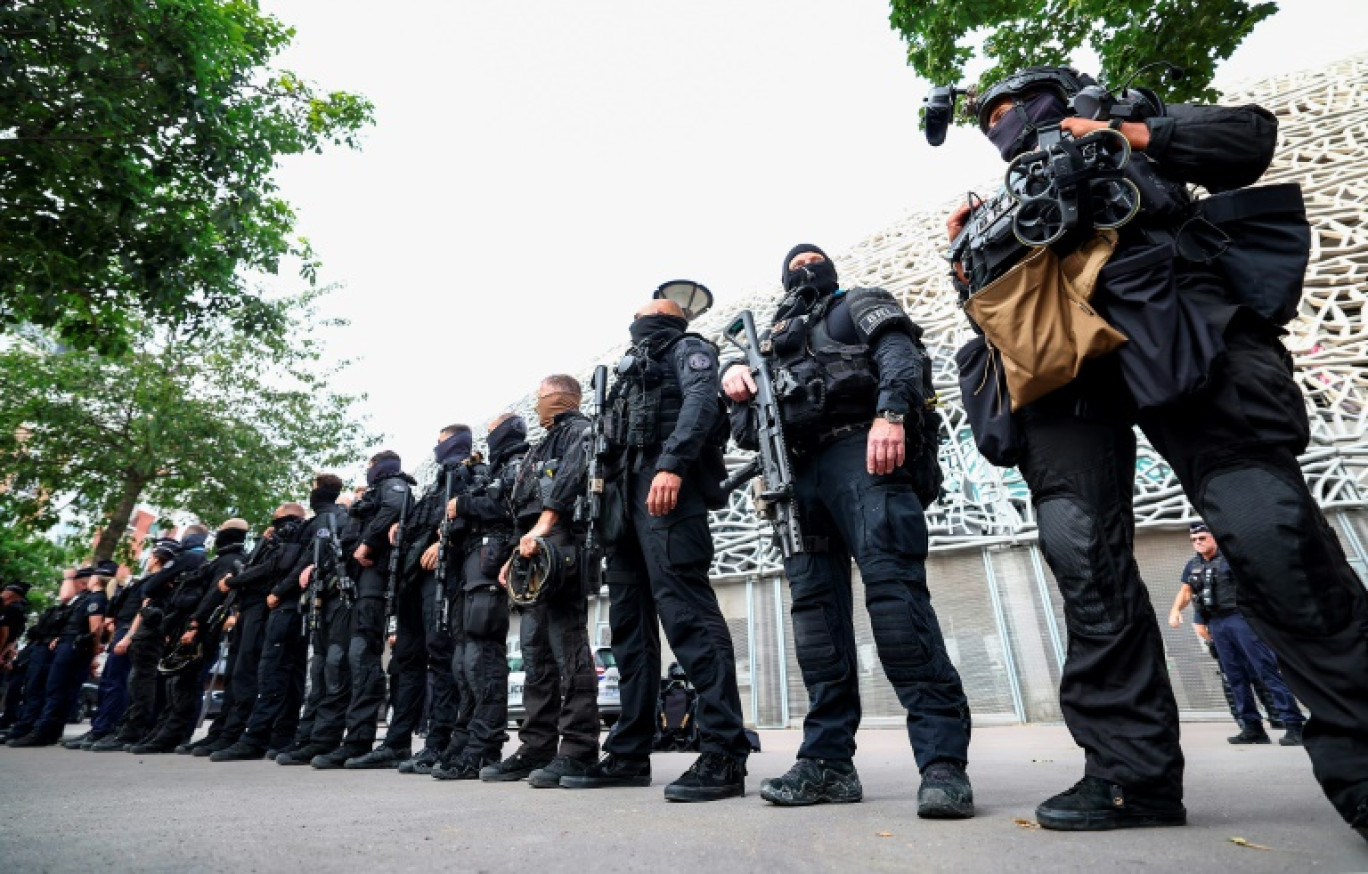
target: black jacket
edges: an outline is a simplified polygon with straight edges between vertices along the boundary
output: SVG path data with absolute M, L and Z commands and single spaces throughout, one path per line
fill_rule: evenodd
M 538 514 L 545 508 L 559 513 L 563 524 L 570 525 L 577 498 L 585 492 L 588 457 L 588 434 L 591 428 L 591 421 L 576 409 L 557 414 L 544 439 L 529 450 L 520 467 L 514 490 L 513 509 L 520 525 L 530 528 Z M 549 478 L 551 483 L 543 499 L 537 484 Z
M 371 560 L 382 567 L 390 552 L 389 528 L 399 521 L 405 506 L 411 499 L 411 486 L 416 485 L 416 480 L 404 472 L 379 480 L 367 490 L 350 512 L 362 525 L 359 543 L 368 547 L 371 553 Z
M 300 538 L 305 526 L 305 519 L 290 518 L 274 527 L 271 537 L 266 539 L 261 552 L 252 565 L 228 580 L 227 584 L 230 589 L 236 590 L 243 602 L 262 600 L 280 584 L 300 558 L 303 548 Z M 297 607 L 297 599 L 291 601 L 287 600 L 284 606 L 291 604 Z
M 352 577 L 356 576 L 351 555 L 357 544 L 358 527 L 348 516 L 347 508 L 332 502 L 317 501 L 310 504 L 314 515 L 306 522 L 298 535 L 299 555 L 293 567 L 283 574 L 271 592 L 284 602 L 301 597 L 303 591 L 298 584 L 299 577 L 305 569 L 316 563 L 315 547 L 319 532 L 326 528 L 339 538 L 340 550 Z M 323 543 L 320 557 L 327 566 L 331 567 L 333 552 L 331 545 Z

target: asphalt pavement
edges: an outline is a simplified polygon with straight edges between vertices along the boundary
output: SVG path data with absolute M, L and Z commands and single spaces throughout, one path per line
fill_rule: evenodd
M 1083 758 L 1061 725 L 976 728 L 970 752 L 978 815 L 967 821 L 922 821 L 914 814 L 918 778 L 906 737 L 899 729 L 862 730 L 856 762 L 866 792 L 863 804 L 776 809 L 757 797 L 760 780 L 787 771 L 801 738 L 798 731 L 761 731 L 764 752 L 750 758 L 746 798 L 704 804 L 670 804 L 662 798 L 662 787 L 691 764 L 692 754 L 656 754 L 652 787 L 607 790 L 534 789 L 525 784 L 447 782 L 389 771 L 317 771 L 264 761 L 213 763 L 201 758 L 0 748 L 0 872 L 76 871 L 201 872 L 504 871 L 524 873 L 642 871 L 686 874 L 728 872 L 1013 871 L 1368 871 L 1368 845 L 1342 822 L 1320 793 L 1304 750 L 1276 746 L 1235 747 L 1224 742 L 1232 724 L 1185 723 L 1187 827 L 1080 834 L 1043 831 L 1033 821 L 1034 805 L 1080 778 Z

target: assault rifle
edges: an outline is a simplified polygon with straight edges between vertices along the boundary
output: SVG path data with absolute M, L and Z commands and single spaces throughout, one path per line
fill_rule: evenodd
M 395 535 L 395 541 L 392 546 L 388 563 L 385 596 L 386 637 L 393 635 L 397 632 L 396 597 L 402 565 L 402 555 L 404 544 L 404 533 L 409 505 L 409 496 L 405 495 L 401 507 Z
M 759 446 L 758 455 L 744 467 L 729 477 L 722 485 L 724 492 L 729 492 L 744 482 L 760 476 L 760 485 L 752 491 L 756 514 L 770 522 L 784 558 L 805 552 L 804 540 L 794 500 L 794 481 L 769 363 L 762 354 L 752 313 L 745 309 L 726 331 L 727 339 L 745 353 L 746 361 L 756 385 L 756 393 L 751 403 Z M 738 337 L 743 333 L 745 342 L 743 346 Z
M 576 521 L 585 524 L 586 530 L 581 567 L 582 579 L 586 590 L 598 591 L 603 582 L 602 555 L 598 529 L 602 518 L 605 484 L 604 467 L 609 451 L 609 444 L 606 428 L 606 403 L 608 368 L 603 364 L 595 368 L 592 379 L 593 399 L 591 404 L 586 493 L 578 500 L 575 515 Z
M 447 587 L 449 551 L 449 540 L 453 520 L 448 519 L 447 508 L 453 496 L 453 482 L 456 470 L 455 465 L 443 465 L 443 500 L 441 504 L 436 572 L 435 603 L 437 631 L 442 634 L 450 631 L 449 613 L 450 605 Z

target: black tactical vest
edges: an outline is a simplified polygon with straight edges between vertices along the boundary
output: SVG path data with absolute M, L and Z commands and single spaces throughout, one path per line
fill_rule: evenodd
M 801 430 L 814 427 L 824 430 L 870 421 L 874 416 L 879 386 L 873 363 L 872 349 L 851 326 L 848 336 L 836 337 L 828 318 L 841 299 L 835 295 L 822 298 L 809 312 L 792 315 L 773 324 L 765 351 L 773 357 L 775 390 L 785 430 L 796 438 Z
M 691 332 L 678 336 L 653 353 L 638 347 L 630 350 L 618 364 L 618 377 L 607 400 L 608 412 L 606 431 L 610 444 L 617 449 L 633 448 L 641 450 L 659 446 L 674 431 L 682 407 L 683 397 L 677 374 L 669 359 L 674 345 L 686 337 L 702 338 Z

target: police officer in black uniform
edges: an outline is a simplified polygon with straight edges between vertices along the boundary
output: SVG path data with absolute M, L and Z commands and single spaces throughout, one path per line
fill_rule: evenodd
M 440 469 L 435 481 L 415 504 L 396 540 L 402 546 L 402 586 L 396 606 L 397 628 L 392 639 L 393 713 L 383 744 L 366 755 L 345 764 L 349 768 L 398 768 L 401 773 L 427 774 L 451 739 L 460 704 L 456 680 L 452 672 L 453 637 L 449 629 L 441 629 L 437 616 L 439 588 L 455 582 L 456 573 L 447 571 L 448 580 L 438 581 L 433 560 L 431 569 L 422 561 L 430 553 L 434 558 L 441 545 L 441 525 L 446 513 L 446 485 L 449 477 L 453 495 L 468 488 L 480 473 L 470 464 L 473 436 L 470 427 L 456 423 L 440 430 L 433 455 Z M 414 732 L 427 709 L 428 729 L 423 749 L 415 756 L 409 757 Z M 453 556 L 460 550 L 460 526 L 451 526 L 447 533 Z
M 637 313 L 631 327 L 632 347 L 618 368 L 618 377 L 609 399 L 610 442 L 619 451 L 614 484 L 625 511 L 620 533 L 610 541 L 607 571 L 614 657 L 621 673 L 622 716 L 605 745 L 606 756 L 583 774 L 563 776 L 560 784 L 569 788 L 650 785 L 650 762 L 661 671 L 659 629 L 663 625 L 670 647 L 697 689 L 700 756 L 682 776 L 663 790 L 667 800 L 708 801 L 744 795 L 745 763 L 750 750 L 743 723 L 732 642 L 708 576 L 713 553 L 705 493 L 716 493 L 725 470 L 720 451 L 726 440 L 726 419 L 718 404 L 717 348 L 700 336 L 687 332 L 687 319 L 677 302 L 655 299 Z
M 329 753 L 315 756 L 310 763 L 315 769 L 341 769 L 348 759 L 359 758 L 371 752 L 385 695 L 385 677 L 381 663 L 387 630 L 386 601 L 388 562 L 391 549 L 390 530 L 412 505 L 411 488 L 417 482 L 403 471 L 400 455 L 387 449 L 373 456 L 366 474 L 368 489 L 351 511 L 362 527 L 358 545 L 352 556 L 361 567 L 356 585 L 357 599 L 352 609 L 348 661 L 352 687 L 346 722 L 346 734 L 339 746 Z
M 1239 611 L 1237 585 L 1232 571 L 1205 523 L 1195 522 L 1190 525 L 1190 536 L 1197 553 L 1186 564 L 1181 574 L 1182 584 L 1174 612 L 1190 602 L 1195 604 L 1196 623 L 1206 627 L 1208 639 L 1213 643 L 1241 731 L 1227 741 L 1233 744 L 1268 744 L 1270 740 L 1257 707 L 1254 684 L 1258 683 L 1271 699 L 1270 718 L 1279 717 L 1286 731 L 1279 745 L 1302 746 L 1304 719 L 1291 692 L 1281 678 L 1274 654 L 1256 635 Z
M 511 498 L 524 455 L 528 452 L 525 421 L 509 412 L 490 421 L 486 440 L 489 452 L 487 475 L 469 491 L 453 498 L 448 507 L 449 519 L 462 522 L 464 535 L 459 544 L 449 545 L 448 561 L 456 567 L 450 607 L 453 642 L 452 667 L 459 689 L 461 708 L 457 727 L 439 761 L 429 770 L 433 778 L 445 780 L 479 779 L 480 769 L 498 762 L 507 739 L 507 638 L 510 622 L 508 597 L 497 576 L 516 543 Z M 433 553 L 423 559 L 435 567 L 437 555 Z
M 217 586 L 223 593 L 237 592 L 237 616 L 230 639 L 232 697 L 224 704 L 230 711 L 218 743 L 205 747 L 212 762 L 260 760 L 275 742 L 284 747 L 292 738 L 302 697 L 303 643 L 300 637 L 297 574 L 291 575 L 303 551 L 304 507 L 291 501 L 277 508 L 262 548 L 248 567 L 221 579 Z M 278 734 L 275 725 L 282 719 L 284 723 Z
M 68 714 L 85 677 L 89 675 L 103 625 L 103 618 L 107 603 L 105 588 L 118 569 L 112 560 L 81 568 L 76 575 L 76 582 L 86 588 L 73 598 L 55 638 L 47 644 L 53 654 L 42 695 L 39 713 L 27 734 L 14 733 L 6 744 L 11 747 L 29 747 L 53 745 L 61 739 Z
M 783 563 L 791 585 L 795 649 L 811 701 L 798 761 L 786 775 L 762 782 L 761 797 L 779 806 L 861 801 L 863 791 L 852 762 L 860 716 L 858 664 L 852 619 L 851 559 L 860 567 L 873 634 L 883 669 L 906 711 L 908 732 L 922 777 L 917 812 L 927 818 L 965 818 L 973 815 L 972 791 L 965 770 L 970 732 L 969 708 L 958 673 L 948 657 L 927 587 L 925 565 L 929 542 L 923 507 L 938 496 L 940 479 L 936 460 L 939 419 L 934 410 L 928 359 L 920 345 L 920 331 L 889 293 L 881 289 L 840 290 L 834 266 L 819 247 L 802 243 L 785 255 L 781 275 L 786 295 L 775 314 L 767 344 L 781 378 L 799 387 L 780 400 L 780 415 L 793 457 L 794 503 L 806 542 Z M 729 366 L 723 373 L 723 390 L 734 403 L 750 400 L 756 389 L 746 366 Z
M 558 582 L 521 615 L 519 631 L 526 675 L 524 687 L 525 719 L 519 731 L 520 747 L 514 754 L 479 771 L 481 781 L 500 782 L 528 779 L 536 787 L 555 787 L 566 773 L 581 772 L 597 759 L 599 750 L 597 681 L 587 636 L 587 600 L 575 573 L 558 573 Z M 544 378 L 537 391 L 536 411 L 546 434 L 525 456 L 513 489 L 512 506 L 520 537 L 517 549 L 526 560 L 541 554 L 554 563 L 548 552 L 561 556 L 574 550 L 578 541 L 573 522 L 574 507 L 586 488 L 588 419 L 579 411 L 582 395 L 580 383 L 572 376 L 558 374 Z M 511 562 L 500 571 L 500 583 L 508 584 Z
M 179 662 L 168 672 L 164 663 L 159 666 L 165 682 L 166 701 L 149 736 L 130 748 L 129 752 L 140 755 L 169 753 L 188 741 L 203 704 L 204 678 L 207 667 L 217 660 L 218 639 L 202 640 L 195 620 L 200 608 L 216 589 L 214 583 L 225 575 L 236 573 L 243 561 L 244 544 L 249 528 L 244 519 L 229 519 L 220 526 L 213 538 L 214 557 L 193 572 L 183 575 L 167 602 L 163 624 L 169 646 L 183 645 L 186 651 L 198 654 Z
M 335 751 L 342 742 L 351 694 L 350 672 L 347 657 L 354 592 L 351 588 L 361 569 L 352 556 L 358 544 L 360 525 L 348 512 L 340 479 L 329 474 L 317 477 L 310 501 L 315 514 L 310 521 L 312 533 L 303 541 L 305 567 L 297 574 L 300 587 L 313 587 L 315 604 L 304 603 L 304 609 L 313 616 L 310 636 L 309 687 L 293 745 L 277 754 L 275 762 L 283 766 L 309 765 L 314 757 Z M 320 575 L 315 587 L 314 573 Z
M 1215 264 L 1174 258 L 1172 246 L 1192 210 L 1183 208 L 1187 182 L 1230 193 L 1259 180 L 1276 147 L 1276 118 L 1260 107 L 1171 106 L 1147 119 L 1110 121 L 1069 116 L 1068 102 L 1082 85 L 1076 70 L 1039 67 L 1021 71 L 984 92 L 976 108 L 980 126 L 1007 161 L 1035 146 L 1038 127 L 1056 122 L 1076 138 L 1111 124 L 1132 147 L 1131 163 L 1156 185 L 1142 198 L 1140 216 L 1120 229 L 1119 245 L 1100 278 L 1091 303 L 1106 316 L 1118 290 L 1154 255 L 1173 270 L 1177 292 L 1222 339 L 1225 353 L 1211 364 L 1199 389 L 1173 401 L 1139 410 L 1117 352 L 1087 361 L 1075 380 L 1017 411 L 1014 418 L 1024 437 L 1020 468 L 1037 507 L 1041 547 L 1063 594 L 1070 643 L 1061 681 L 1061 707 L 1071 732 L 1086 754 L 1085 778 L 1037 807 L 1037 820 L 1047 828 L 1082 830 L 1185 824 L 1177 712 L 1154 611 L 1132 554 L 1132 501 L 1136 423 L 1171 467 L 1188 497 L 1215 535 L 1236 577 L 1241 610 L 1259 636 L 1277 653 L 1287 684 L 1312 712 L 1304 738 L 1317 778 L 1336 809 L 1368 839 L 1368 625 L 1368 598 L 1305 483 L 1296 458 L 1309 441 L 1308 416 L 1277 327 L 1247 304 L 1255 288 L 1235 287 Z M 947 223 L 952 239 L 958 234 L 970 210 L 963 206 Z M 1161 339 L 1177 335 L 1176 325 L 1150 333 Z

